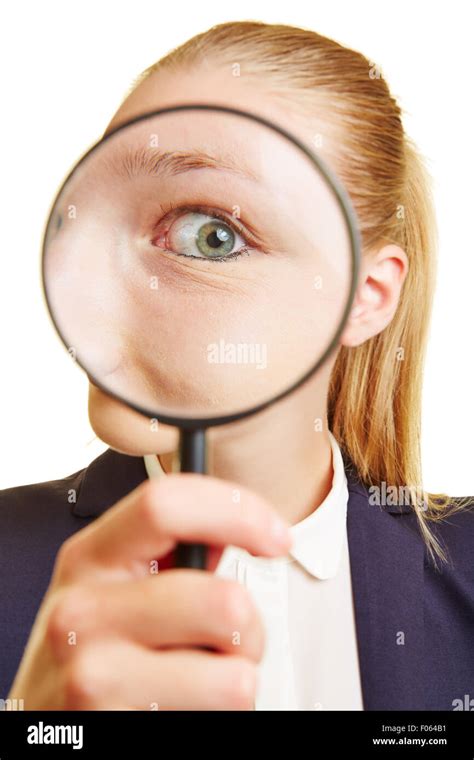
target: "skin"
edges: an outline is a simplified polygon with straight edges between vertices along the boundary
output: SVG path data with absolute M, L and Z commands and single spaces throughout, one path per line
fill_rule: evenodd
M 307 516 L 323 501 L 331 487 L 332 461 L 326 422 L 326 397 L 335 352 L 319 373 L 297 391 L 259 415 L 209 432 L 212 476 L 172 474 L 156 483 L 147 482 L 63 544 L 56 561 L 53 577 L 38 614 L 9 698 L 24 698 L 26 709 L 148 709 L 157 704 L 160 709 L 252 709 L 257 683 L 257 665 L 263 653 L 264 639 L 261 623 L 248 592 L 237 583 L 218 578 L 213 573 L 223 548 L 230 543 L 260 556 L 286 555 L 291 542 L 286 528 Z M 278 94 L 266 91 L 264 81 L 244 76 L 232 77 L 230 68 L 215 62 L 188 70 L 155 73 L 125 101 L 110 124 L 109 129 L 145 111 L 197 100 L 244 108 L 279 122 L 304 140 L 325 128 L 295 110 L 288 125 L 288 107 Z M 356 298 L 340 344 L 355 347 L 384 329 L 394 315 L 408 266 L 404 251 L 390 244 L 364 254 Z M 156 453 L 168 472 L 177 438 L 176 430 L 160 423 L 155 431 L 148 420 L 91 385 L 89 403 L 90 420 L 98 436 L 117 450 L 132 454 Z M 150 575 L 149 562 L 164 555 L 182 540 L 204 542 L 211 547 L 206 572 L 177 569 Z M 300 289 L 306 278 L 288 280 L 290 263 L 283 261 L 275 277 L 286 284 L 286 308 L 307 296 Z M 193 277 L 203 292 L 203 277 L 220 278 L 224 275 L 195 269 L 180 274 Z M 247 279 L 248 322 L 251 327 L 258 301 Z M 265 335 L 275 342 L 283 323 L 274 309 L 276 329 L 269 321 Z M 279 515 L 284 524 L 279 538 L 272 538 L 272 520 Z M 299 259 L 306 276 L 313 273 L 308 258 Z M 241 633 L 239 650 L 231 643 L 235 630 Z M 214 291 L 220 299 L 224 281 L 217 279 Z M 68 645 L 69 632 L 76 631 L 78 645 Z M 335 146 L 325 139 L 328 163 Z M 315 433 L 314 418 L 323 420 L 323 430 Z M 233 503 L 234 488 L 241 492 L 240 504 Z M 171 261 L 165 277 L 174 277 Z M 166 392 L 166 377 L 162 377 L 162 394 Z M 225 263 L 205 266 L 232 267 Z M 236 290 L 227 295 L 229 305 Z M 69 266 L 61 274 L 67 278 Z

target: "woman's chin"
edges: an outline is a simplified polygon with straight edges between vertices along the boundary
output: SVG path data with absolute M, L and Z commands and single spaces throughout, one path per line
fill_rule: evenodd
M 115 450 L 128 455 L 141 456 L 152 453 L 163 454 L 176 450 L 178 443 L 178 430 L 174 428 L 139 414 L 90 383 L 89 388 L 89 420 L 94 431 L 101 440 Z

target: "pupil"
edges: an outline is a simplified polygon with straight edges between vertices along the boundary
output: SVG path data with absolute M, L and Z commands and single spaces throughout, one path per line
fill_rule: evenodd
M 218 235 L 216 231 L 212 231 L 207 237 L 206 243 L 212 248 L 217 248 L 221 245 L 223 241 L 219 239 Z

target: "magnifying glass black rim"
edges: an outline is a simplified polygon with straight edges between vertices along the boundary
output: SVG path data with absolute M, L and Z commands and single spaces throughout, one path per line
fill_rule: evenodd
M 258 413 L 287 396 L 305 383 L 324 363 L 336 347 L 344 329 L 356 291 L 360 264 L 360 241 L 355 213 L 346 191 L 334 174 L 308 146 L 282 127 L 255 113 L 231 107 L 209 103 L 190 103 L 149 111 L 120 124 L 91 146 L 74 165 L 59 188 L 50 209 L 43 236 L 41 256 L 41 271 L 42 285 L 48 311 L 54 327 L 64 346 L 69 350 L 70 348 L 55 318 L 49 297 L 45 273 L 46 241 L 52 215 L 60 196 L 71 177 L 89 156 L 118 132 L 140 122 L 160 115 L 189 110 L 214 111 L 236 115 L 261 124 L 278 133 L 300 149 L 316 166 L 331 189 L 346 222 L 350 237 L 352 270 L 350 288 L 345 309 L 333 337 L 324 352 L 308 370 L 290 386 L 269 399 L 243 411 L 211 417 L 196 417 L 190 418 L 158 413 L 125 399 L 107 388 L 86 369 L 77 356 L 75 361 L 86 373 L 91 382 L 110 397 L 126 405 L 144 416 L 184 430 L 198 430 L 230 423 Z

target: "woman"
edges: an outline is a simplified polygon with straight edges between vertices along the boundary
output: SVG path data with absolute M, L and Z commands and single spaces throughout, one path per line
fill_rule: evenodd
M 422 367 L 433 288 L 434 225 L 427 181 L 420 158 L 404 134 L 399 109 L 382 78 L 362 55 L 312 32 L 287 26 L 240 22 L 219 25 L 185 43 L 145 72 L 115 115 L 108 130 L 144 112 L 197 100 L 251 111 L 287 127 L 304 141 L 316 133 L 322 136 L 321 154 L 345 185 L 357 213 L 364 253 L 355 301 L 337 352 L 315 377 L 276 406 L 246 420 L 216 430 L 210 435 L 215 477 L 169 474 L 177 431 L 160 425 L 157 433 L 146 420 L 90 384 L 89 418 L 95 431 L 111 448 L 84 470 L 60 481 L 6 490 L 1 495 L 2 564 L 1 601 L 3 620 L 0 680 L 3 697 L 23 701 L 25 709 L 462 709 L 474 686 L 473 632 L 474 577 L 469 559 L 473 547 L 474 519 L 466 504 L 420 493 L 419 433 Z M 211 547 L 207 572 L 172 568 L 173 546 L 182 541 L 204 542 Z M 410 500 L 384 497 L 409 490 Z

